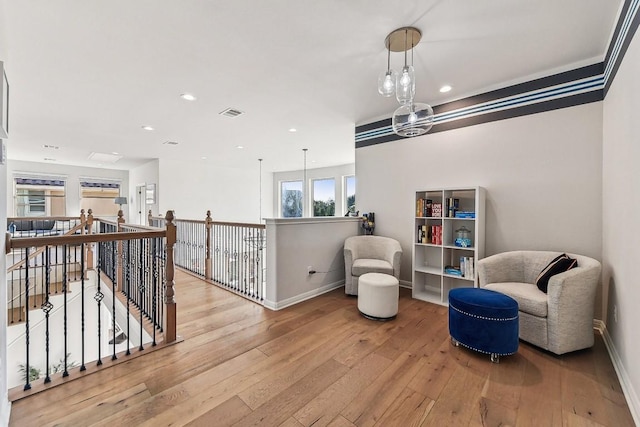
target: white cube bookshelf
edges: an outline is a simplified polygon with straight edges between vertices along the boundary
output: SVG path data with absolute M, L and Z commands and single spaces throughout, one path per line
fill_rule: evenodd
M 413 265 L 412 284 L 412 294 L 413 298 L 444 305 L 448 305 L 448 293 L 451 289 L 461 287 L 477 287 L 476 261 L 484 257 L 485 189 L 481 187 L 463 187 L 422 190 L 415 191 L 414 219 L 414 238 L 412 258 Z M 472 246 L 464 247 L 456 246 L 456 231 L 463 227 L 469 231 Z M 461 269 L 460 274 L 454 268 L 450 274 L 444 270 L 448 267 L 460 267 L 461 258 L 466 259 L 473 268 L 469 270 Z M 434 216 L 436 204 L 441 206 L 440 216 Z M 429 209 L 427 201 L 432 201 Z

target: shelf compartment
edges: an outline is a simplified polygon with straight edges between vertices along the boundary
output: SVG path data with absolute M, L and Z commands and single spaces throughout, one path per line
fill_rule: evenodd
M 416 265 L 415 270 L 417 272 L 423 273 L 426 274 L 430 274 L 438 276 L 442 273 L 440 268 L 438 267 L 428 266 L 424 266 Z

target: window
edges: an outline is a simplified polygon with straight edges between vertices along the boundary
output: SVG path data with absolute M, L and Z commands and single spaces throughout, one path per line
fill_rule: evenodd
M 332 177 L 331 179 L 317 179 L 313 180 L 313 216 L 335 216 L 335 181 Z
M 26 178 L 15 178 L 15 215 L 19 217 L 54 216 L 64 216 L 66 203 L 65 198 L 65 181 L 56 179 Z
M 345 204 L 346 212 L 351 213 L 356 213 L 356 180 L 355 176 L 346 176 L 344 179 L 344 200 Z
M 303 185 L 302 181 L 287 181 L 281 183 L 281 215 L 283 218 L 302 217 L 303 211 Z
M 80 181 L 80 207 L 87 213 L 90 208 L 94 216 L 113 217 L 117 217 L 121 205 L 115 204 L 115 198 L 120 196 L 120 183 L 111 181 L 85 180 Z

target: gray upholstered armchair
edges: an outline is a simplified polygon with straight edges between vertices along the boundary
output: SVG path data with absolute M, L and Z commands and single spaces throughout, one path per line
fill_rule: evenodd
M 477 267 L 480 286 L 509 295 L 517 301 L 519 306 L 519 337 L 523 340 L 559 355 L 569 352 L 593 346 L 594 340 L 593 323 L 596 288 L 600 277 L 601 265 L 597 260 L 584 256 L 566 253 L 570 257 L 578 261 L 577 267 L 553 276 L 549 279 L 547 293 L 540 290 L 535 284 L 538 274 L 561 253 L 544 251 L 514 251 L 498 254 L 479 260 Z
M 345 293 L 351 295 L 358 295 L 358 278 L 363 274 L 373 272 L 388 274 L 394 276 L 399 279 L 402 250 L 399 242 L 394 239 L 386 237 L 365 235 L 367 236 L 355 236 L 347 238 L 344 245 L 345 267 Z

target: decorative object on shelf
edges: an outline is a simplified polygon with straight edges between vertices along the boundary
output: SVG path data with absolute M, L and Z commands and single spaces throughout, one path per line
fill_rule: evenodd
M 471 235 L 471 231 L 464 226 L 456 230 L 455 229 L 456 237 L 454 243 L 456 247 L 461 247 L 468 248 L 473 246 Z
M 434 115 L 432 107 L 426 103 L 415 102 L 415 71 L 413 65 L 413 49 L 420 41 L 422 34 L 416 27 L 402 27 L 391 32 L 385 39 L 385 45 L 388 54 L 387 63 L 387 70 L 378 77 L 378 92 L 385 97 L 389 97 L 395 94 L 397 100 L 400 106 L 394 113 L 392 119 L 392 126 L 395 133 L 401 136 L 410 137 L 421 135 L 429 131 L 433 125 Z M 390 51 L 399 52 L 404 52 L 404 66 L 399 74 L 390 68 Z M 407 53 L 411 49 L 411 66 L 407 62 Z
M 371 213 L 364 213 L 362 217 L 362 221 L 361 226 L 363 230 L 365 235 L 373 235 L 373 234 L 375 227 L 375 215 L 372 211 Z

